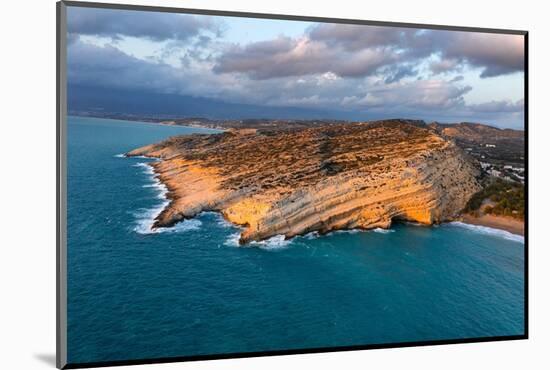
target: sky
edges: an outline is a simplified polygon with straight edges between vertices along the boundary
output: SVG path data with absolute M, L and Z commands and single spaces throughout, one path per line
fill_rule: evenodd
M 311 108 L 351 114 L 364 120 L 384 118 L 410 118 L 444 122 L 480 122 L 503 128 L 524 129 L 524 51 L 523 36 L 515 35 L 325 23 L 106 9 L 69 7 L 67 12 L 68 42 L 67 82 L 72 85 L 122 89 L 129 91 L 175 94 L 262 106 Z

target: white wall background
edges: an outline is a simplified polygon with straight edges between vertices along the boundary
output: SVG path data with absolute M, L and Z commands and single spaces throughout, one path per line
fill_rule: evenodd
M 11 0 L 3 3 L 0 23 L 1 75 L 0 146 L 3 170 L 0 185 L 0 297 L 0 369 L 50 369 L 54 367 L 55 338 L 55 0 Z M 548 368 L 550 343 L 549 250 L 545 210 L 550 209 L 547 193 L 550 131 L 550 122 L 546 110 L 550 96 L 548 73 L 550 59 L 548 15 L 544 2 L 485 0 L 451 2 L 420 0 L 413 1 L 401 0 L 373 1 L 339 0 L 334 2 L 282 0 L 260 2 L 251 0 L 193 0 L 126 0 L 136 4 L 347 18 L 501 28 L 526 29 L 530 31 L 530 211 L 530 340 L 522 341 L 363 351 L 156 365 L 130 367 L 134 369 L 232 369 L 238 367 L 243 370 L 293 368 L 343 369 L 386 368 L 429 369 L 493 369 Z

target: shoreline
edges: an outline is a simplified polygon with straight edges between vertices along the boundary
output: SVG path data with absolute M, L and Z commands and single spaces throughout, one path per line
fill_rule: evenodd
M 147 232 L 141 231 L 141 233 L 156 233 L 164 231 L 176 231 L 177 225 L 187 220 L 192 220 L 196 217 L 186 218 L 181 220 L 170 226 L 155 227 L 154 225 L 160 215 L 169 208 L 170 204 L 174 201 L 175 195 L 167 182 L 165 182 L 160 173 L 158 173 L 154 164 L 161 159 L 149 156 L 143 156 L 143 157 L 154 161 L 142 163 L 152 171 L 148 174 L 154 182 L 160 189 L 160 197 L 163 201 L 161 205 L 155 207 L 153 216 L 148 220 L 149 226 Z M 468 225 L 481 226 L 492 229 L 506 231 L 514 235 L 524 237 L 524 222 L 508 217 L 489 215 L 484 215 L 479 217 L 464 214 L 458 221 Z M 289 238 L 284 237 L 284 241 L 289 241 L 297 237 L 306 237 L 310 234 L 315 233 L 320 236 L 341 233 L 369 232 L 388 233 L 394 232 L 391 227 L 385 228 L 376 227 L 374 228 L 366 228 L 338 229 L 323 233 L 316 231 L 299 234 Z M 218 214 L 225 222 L 236 228 L 242 228 L 242 226 L 234 223 L 227 219 L 221 211 L 217 210 L 202 211 L 198 214 L 210 212 Z M 254 245 L 267 243 L 282 236 L 278 234 L 266 239 L 244 243 Z M 433 228 L 436 225 L 429 225 L 412 222 L 399 222 L 405 225 Z M 124 156 L 127 158 L 138 158 L 135 156 Z M 441 224 L 451 223 L 454 221 L 448 221 Z
M 515 235 L 524 236 L 525 230 L 525 225 L 523 221 L 509 217 L 490 215 L 486 214 L 481 216 L 473 216 L 468 214 L 464 214 L 460 217 L 464 223 L 472 225 L 489 227 L 495 229 L 507 231 Z
M 154 164 L 161 159 L 149 156 L 142 156 L 142 158 L 151 159 L 151 161 L 141 163 L 151 171 L 144 171 L 153 181 L 159 189 L 160 194 L 160 198 L 163 202 L 152 210 L 154 214 L 141 222 L 147 223 L 147 230 L 143 229 L 144 224 L 141 225 L 141 230 L 134 229 L 138 232 L 145 234 L 153 234 L 165 231 L 177 231 L 177 224 L 187 221 L 195 219 L 195 217 L 183 219 L 171 226 L 154 227 L 156 220 L 170 205 L 174 199 L 174 195 L 169 186 L 163 179 L 160 173 L 157 172 Z M 489 215 L 484 215 L 480 217 L 464 214 L 457 220 L 467 225 L 480 226 L 496 230 L 506 231 L 516 236 L 524 237 L 524 222 L 509 217 Z M 284 238 L 285 244 L 296 237 L 303 237 L 307 238 L 309 234 L 315 233 L 319 236 L 341 233 L 374 232 L 383 233 L 390 233 L 395 231 L 390 228 L 363 228 L 341 229 L 334 230 L 324 233 L 316 231 L 296 235 L 290 238 Z M 257 245 L 268 244 L 272 241 L 276 241 L 280 243 L 279 239 L 283 235 L 274 235 L 272 237 L 258 241 L 253 241 L 245 244 Z M 242 228 L 242 226 L 234 223 L 227 219 L 220 210 L 210 210 L 199 213 L 205 213 L 210 212 L 218 214 L 224 221 L 233 227 Z M 432 228 L 435 226 L 411 222 L 398 222 L 407 225 Z M 139 156 L 126 156 L 125 154 L 124 158 L 139 158 Z M 441 224 L 451 223 L 454 221 L 448 221 Z M 242 230 L 239 230 L 239 237 Z
M 165 126 L 170 127 L 174 127 L 195 128 L 208 130 L 215 131 L 219 132 L 210 132 L 204 134 L 210 134 L 223 133 L 229 130 L 225 128 L 214 128 L 206 126 L 198 125 L 191 125 L 193 126 L 167 123 L 171 120 L 155 121 L 148 121 L 138 120 L 127 118 L 118 118 L 102 117 L 83 115 L 77 115 L 71 114 L 66 117 L 87 118 L 92 118 L 100 120 L 108 120 L 115 121 L 128 122 L 142 124 L 148 124 Z

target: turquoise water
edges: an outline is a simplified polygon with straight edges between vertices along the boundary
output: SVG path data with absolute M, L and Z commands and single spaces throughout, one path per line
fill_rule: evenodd
M 234 240 L 239 230 L 225 222 L 216 214 L 210 212 L 180 224 L 169 232 L 149 233 L 147 227 L 163 202 L 161 189 L 151 176 L 143 158 L 122 158 L 116 155 L 170 136 L 210 130 L 110 120 L 70 117 L 68 127 L 68 357 L 70 363 L 277 350 L 513 335 L 523 334 L 524 310 L 524 245 L 521 239 L 499 232 L 456 224 L 428 228 L 411 225 L 397 225 L 389 232 L 339 232 L 320 237 L 313 234 L 287 241 L 276 239 L 249 247 L 237 247 Z

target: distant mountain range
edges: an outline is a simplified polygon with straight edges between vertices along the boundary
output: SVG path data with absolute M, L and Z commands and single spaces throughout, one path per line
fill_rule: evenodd
M 118 90 L 110 88 L 70 85 L 68 89 L 68 109 L 70 114 L 76 114 L 84 112 L 100 116 L 114 113 L 155 118 L 202 117 L 213 119 L 236 119 L 259 118 L 284 119 L 336 119 L 357 120 L 361 118 L 355 113 L 295 107 L 279 107 L 244 104 L 230 103 L 215 99 L 174 94 L 166 94 L 146 92 L 140 92 L 132 90 Z
M 98 117 L 159 121 L 166 120 L 186 121 L 190 119 L 202 121 L 203 124 L 210 120 L 216 121 L 233 120 L 264 120 L 263 124 L 272 125 L 268 120 L 319 120 L 324 122 L 345 120 L 350 121 L 359 121 L 384 120 L 390 117 L 367 117 L 364 113 L 335 110 L 294 107 L 280 107 L 246 104 L 232 103 L 210 98 L 188 96 L 176 94 L 166 94 L 150 92 L 76 85 L 68 85 L 68 113 L 75 115 L 86 115 Z M 463 122 L 455 124 L 434 122 L 428 125 L 445 136 L 472 141 L 486 140 L 489 136 L 498 139 L 516 139 L 523 138 L 524 132 L 520 130 L 502 129 L 484 124 Z M 409 123 L 424 125 L 424 121 L 416 119 L 404 119 Z M 225 122 L 226 125 L 243 125 L 233 122 Z M 248 121 L 244 126 L 251 125 Z

